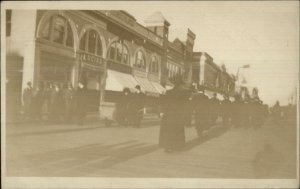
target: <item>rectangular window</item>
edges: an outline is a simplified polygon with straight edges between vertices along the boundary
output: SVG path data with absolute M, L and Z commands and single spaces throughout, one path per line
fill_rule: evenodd
M 111 46 L 109 53 L 109 58 L 113 60 L 115 59 L 115 57 L 116 51 L 114 46 Z
M 85 51 L 86 41 L 86 39 L 87 33 L 83 33 L 85 34 L 81 37 L 80 44 L 80 50 L 81 50 Z
M 122 62 L 122 45 L 119 43 L 118 42 L 116 47 L 117 51 L 116 55 L 117 57 L 116 56 L 116 61 L 121 62 Z
M 123 54 L 123 62 L 124 64 L 128 64 L 128 54 Z
M 53 41 L 59 43 L 61 43 L 62 45 L 63 42 L 65 30 L 65 21 L 64 19 L 60 17 L 56 17 L 54 20 L 54 25 L 53 32 L 52 36 L 53 34 Z
M 102 45 L 101 40 L 99 35 L 98 34 L 97 41 L 97 53 L 95 53 L 99 56 L 102 56 Z
M 72 30 L 69 24 L 67 24 L 67 29 L 66 27 L 67 31 L 66 46 L 71 47 L 73 46 L 73 37 Z
M 11 35 L 11 20 L 12 10 L 6 10 L 6 37 L 12 36 Z
M 88 40 L 88 52 L 93 53 L 91 54 L 95 54 L 96 46 L 96 41 L 97 43 L 96 39 L 97 35 L 95 31 L 91 30 L 89 31 Z

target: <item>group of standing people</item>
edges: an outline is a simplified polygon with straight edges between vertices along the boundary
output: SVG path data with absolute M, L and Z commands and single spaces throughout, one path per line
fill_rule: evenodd
M 168 90 L 161 100 L 162 114 L 161 129 L 160 127 L 159 142 L 160 146 L 168 152 L 182 150 L 185 145 L 185 134 L 184 130 L 185 126 L 191 126 L 194 119 L 194 125 L 199 138 L 203 138 L 203 131 L 208 130 L 217 120 L 220 116 L 222 119 L 222 125 L 227 128 L 232 126 L 237 127 L 247 127 L 260 128 L 268 114 L 268 106 L 262 104 L 262 102 L 257 98 L 251 99 L 248 95 L 243 101 L 238 94 L 235 96 L 235 100 L 231 102 L 228 95 L 224 95 L 224 100 L 221 101 L 216 98 L 216 93 L 210 100 L 205 94 L 204 88 L 198 87 L 194 87 L 191 89 L 186 87 L 181 77 L 173 77 L 174 89 Z
M 114 114 L 115 119 L 119 125 L 125 126 L 140 127 L 142 118 L 143 118 L 145 102 L 145 96 L 141 89 L 141 88 L 138 84 L 135 88 L 136 92 L 132 93 L 129 88 L 124 88 L 124 89 L 121 95 L 117 100 L 116 104 L 116 108 Z
M 59 84 L 50 83 L 50 82 L 45 85 L 41 83 L 37 86 L 33 88 L 31 82 L 27 82 L 27 85 L 23 92 L 23 110 L 24 114 L 23 119 L 28 119 L 33 121 L 44 120 L 45 115 L 48 121 L 55 123 L 60 123 L 62 122 L 69 123 L 75 118 L 78 124 L 83 124 L 83 119 L 85 116 L 87 110 L 86 99 L 87 97 L 86 92 L 86 88 L 81 81 L 79 83 L 76 91 L 71 84 L 67 83 L 61 88 Z

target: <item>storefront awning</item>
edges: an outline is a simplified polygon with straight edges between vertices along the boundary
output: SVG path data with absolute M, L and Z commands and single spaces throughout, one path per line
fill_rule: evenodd
M 107 69 L 107 77 L 105 90 L 116 91 L 123 91 L 124 88 L 128 88 L 132 91 L 134 91 L 136 85 L 138 85 L 137 81 L 135 79 L 132 75 L 115 71 Z
M 223 95 L 219 93 L 217 93 L 217 98 L 221 101 L 225 100 L 224 99 Z
M 141 87 L 144 92 L 148 95 L 153 96 L 159 96 L 160 93 L 159 92 L 151 83 L 147 78 L 144 78 L 135 76 L 135 78 Z
M 209 98 L 213 98 L 213 96 L 214 92 L 207 90 L 205 90 L 205 95 L 209 97 Z
M 170 85 L 166 85 L 166 90 L 170 90 L 171 89 L 175 87 L 171 85 Z
M 166 90 L 160 83 L 151 81 L 152 84 L 155 88 L 160 94 L 165 94 Z

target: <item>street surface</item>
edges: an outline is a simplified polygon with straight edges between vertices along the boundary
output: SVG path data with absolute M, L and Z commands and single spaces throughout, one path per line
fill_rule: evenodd
M 156 117 L 150 117 L 143 121 L 141 128 L 122 127 L 118 126 L 105 127 L 103 123 L 96 122 L 81 126 L 75 125 L 43 125 L 39 124 L 31 125 L 7 125 L 7 145 L 7 176 L 76 177 L 166 177 L 182 178 L 186 177 L 195 178 L 296 178 L 296 123 L 290 120 L 284 122 L 277 126 L 272 124 L 272 120 L 268 119 L 261 129 L 247 128 L 233 128 L 225 129 L 219 124 L 214 125 L 209 131 L 205 132 L 203 140 L 198 140 L 194 127 L 186 127 L 186 138 L 187 144 L 184 151 L 171 153 L 165 153 L 163 149 L 158 147 L 159 121 Z M 265 149 L 267 143 L 269 148 Z

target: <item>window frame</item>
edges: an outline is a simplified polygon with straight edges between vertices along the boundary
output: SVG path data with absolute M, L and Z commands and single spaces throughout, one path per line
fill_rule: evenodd
M 73 48 L 74 48 L 75 43 L 74 38 L 74 33 L 71 27 L 71 25 L 67 18 L 63 16 L 56 14 L 50 17 L 44 25 L 41 31 L 41 35 L 40 38 L 54 43 L 57 44 L 63 45 L 64 47 Z M 55 41 L 54 39 L 54 35 L 56 23 L 57 18 L 58 19 L 62 19 L 64 23 L 63 24 L 63 31 L 62 42 Z M 45 36 L 44 33 L 45 31 L 48 24 L 49 24 L 47 33 Z M 69 45 L 67 44 L 67 40 L 70 39 L 71 39 L 71 44 Z M 71 36 L 68 35 L 71 34 Z
M 149 68 L 149 72 L 152 73 L 159 74 L 160 70 L 159 67 L 159 63 L 157 57 L 153 56 L 151 57 L 151 61 L 149 65 L 150 65 Z
M 138 50 L 135 55 L 135 63 L 134 61 L 133 67 L 143 70 L 146 70 L 147 65 L 146 62 L 146 58 L 145 54 L 142 50 Z M 141 57 L 138 56 L 140 55 Z
M 124 43 L 125 42 L 119 41 L 115 41 L 109 46 L 108 53 L 108 59 L 117 63 L 125 65 L 130 66 L 130 55 L 129 51 L 127 47 Z M 117 58 L 118 50 L 117 52 L 117 47 L 118 43 L 121 47 L 121 61 L 118 61 Z M 114 55 L 112 59 L 111 57 L 111 51 L 113 47 L 114 49 Z
M 91 28 L 87 30 L 82 34 L 82 35 L 79 41 L 79 50 L 83 51 L 87 53 L 92 54 L 96 56 L 103 57 L 103 53 L 102 40 L 100 35 L 98 31 L 92 28 Z M 90 33 L 93 32 L 94 32 L 96 36 L 95 37 L 94 52 L 90 52 L 89 49 L 89 42 Z M 100 51 L 98 55 L 99 44 L 100 46 Z M 82 44 L 84 41 L 83 47 L 82 49 Z

